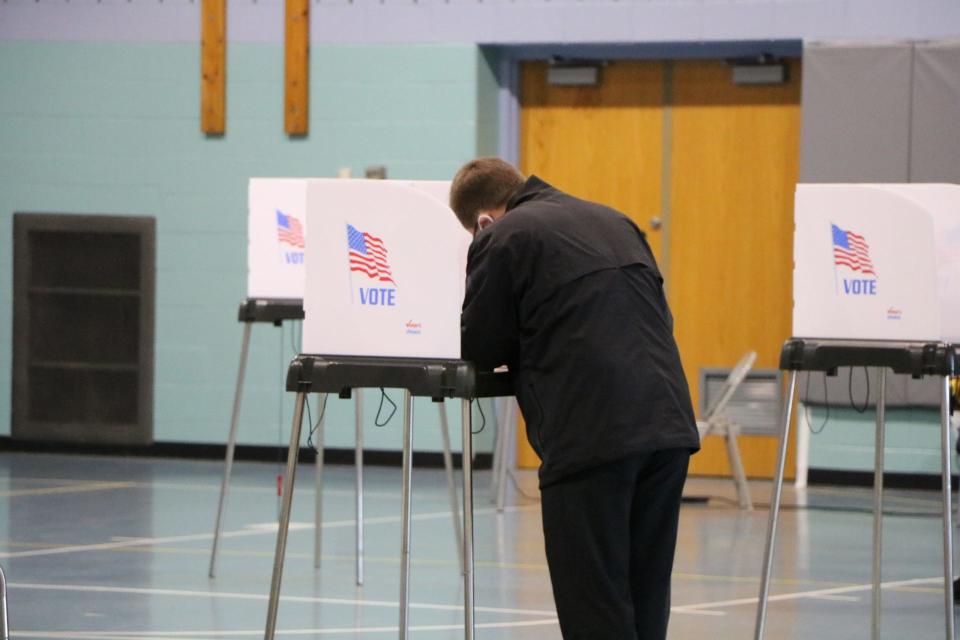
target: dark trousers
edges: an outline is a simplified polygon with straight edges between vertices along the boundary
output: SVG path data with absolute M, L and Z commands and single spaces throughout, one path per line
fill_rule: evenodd
M 542 489 L 542 512 L 547 560 L 562 634 L 565 640 L 663 640 L 666 636 L 670 605 L 670 581 L 676 543 L 681 494 L 687 472 L 689 450 L 672 449 L 634 456 L 572 475 Z

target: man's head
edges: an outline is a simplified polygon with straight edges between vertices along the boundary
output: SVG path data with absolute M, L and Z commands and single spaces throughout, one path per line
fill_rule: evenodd
M 459 170 L 453 180 L 450 193 L 450 206 L 465 229 L 474 234 L 504 215 L 507 202 L 523 184 L 525 180 L 518 170 L 510 164 L 498 158 L 492 157 L 484 157 L 471 160 Z

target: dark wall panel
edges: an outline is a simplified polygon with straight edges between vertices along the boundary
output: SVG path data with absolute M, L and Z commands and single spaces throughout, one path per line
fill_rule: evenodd
M 910 180 L 914 182 L 945 182 L 960 183 L 960 40 L 953 41 L 917 43 L 915 47 L 911 144 Z
M 912 43 L 806 43 L 804 50 L 802 97 L 801 182 L 901 182 L 960 181 L 960 41 Z M 800 400 L 810 405 L 848 406 L 864 402 L 873 408 L 877 395 L 874 371 L 866 377 L 862 369 L 842 368 L 838 376 L 826 377 L 820 372 L 804 377 Z M 940 382 L 935 379 L 912 380 L 909 376 L 887 375 L 887 405 L 893 407 L 939 407 Z
M 155 220 L 151 217 L 16 213 L 14 217 L 14 264 L 12 436 L 19 440 L 131 445 L 153 443 L 154 310 L 155 306 Z
M 912 47 L 911 43 L 807 43 L 804 48 L 803 67 L 801 151 L 801 182 L 906 182 L 909 178 L 909 159 Z

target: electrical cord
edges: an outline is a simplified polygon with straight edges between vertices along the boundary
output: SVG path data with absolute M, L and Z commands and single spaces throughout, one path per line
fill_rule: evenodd
M 277 406 L 278 410 L 277 429 L 278 444 L 276 449 L 277 453 L 277 472 L 276 476 L 277 494 L 277 513 L 279 519 L 282 508 L 281 501 L 281 497 L 283 485 L 283 470 L 284 466 L 283 459 L 283 401 L 284 391 L 281 385 L 278 389 L 278 402 Z M 284 349 L 285 338 L 284 333 L 284 327 L 281 323 L 279 338 L 279 350 L 281 373 L 282 374 L 285 368 Z
M 389 396 L 386 392 L 384 388 L 380 387 L 381 394 L 380 401 L 374 423 L 376 427 L 382 427 L 386 426 L 397 412 L 398 406 Z M 482 432 L 486 426 L 486 418 L 481 405 L 479 401 L 475 399 L 471 401 L 471 406 L 475 401 L 482 420 L 480 428 L 471 434 L 476 435 Z M 389 416 L 385 419 L 381 421 L 385 401 L 391 405 L 391 410 Z
M 482 420 L 480 428 L 476 431 L 471 431 L 472 435 L 476 435 L 482 432 L 486 425 L 486 420 L 485 415 L 483 411 L 482 406 L 478 399 L 471 400 L 471 406 L 475 401 Z
M 848 397 L 851 408 L 859 414 L 864 414 L 869 407 L 871 391 L 869 369 L 865 366 L 863 367 L 866 387 L 866 393 L 861 406 L 858 406 L 853 396 L 853 377 L 854 367 L 849 367 L 848 378 Z M 830 418 L 830 404 L 828 394 L 828 388 L 826 374 L 823 378 L 824 398 L 825 416 L 819 427 L 813 428 L 812 416 L 809 406 L 805 406 L 805 412 L 808 428 L 811 433 L 815 435 L 822 433 L 827 425 Z M 809 398 L 809 391 L 810 379 L 813 372 L 808 372 L 806 378 L 804 397 Z
M 305 397 L 305 403 L 308 415 L 308 422 L 311 426 L 308 433 L 307 442 L 307 446 L 316 450 L 318 449 L 313 442 L 313 436 L 323 419 L 327 402 L 327 394 L 324 394 L 319 416 L 315 424 L 313 421 L 309 401 L 309 396 Z
M 396 413 L 397 409 L 397 404 L 390 399 L 383 387 L 380 387 L 381 397 L 374 423 L 376 427 L 383 427 L 387 425 Z M 381 422 L 380 418 L 382 414 L 383 407 L 385 399 L 392 407 L 392 410 L 390 414 L 385 420 Z
M 804 408 L 808 428 L 811 433 L 815 435 L 822 433 L 828 423 L 830 416 L 830 406 L 828 396 L 828 387 L 825 373 L 823 377 L 824 403 L 825 407 L 825 416 L 821 425 L 816 429 L 813 428 L 812 416 L 809 404 L 805 403 Z M 810 379 L 814 372 L 807 372 L 804 397 L 809 399 L 809 389 Z
M 869 372 L 866 366 L 863 367 L 866 384 L 866 395 L 862 407 L 857 406 L 853 397 L 852 380 L 854 367 L 850 367 L 848 379 L 848 391 L 851 407 L 859 414 L 865 413 L 869 406 L 870 394 L 870 379 Z
M 304 399 L 305 403 L 305 407 L 307 412 L 308 424 L 313 425 L 311 414 L 310 403 L 309 398 L 309 394 L 306 394 Z M 309 435 L 312 435 L 312 428 L 311 431 L 308 435 L 308 443 L 309 441 Z
M 282 469 L 283 461 L 282 455 L 283 439 L 283 430 L 282 426 L 283 420 L 283 402 L 284 390 L 281 385 L 278 390 L 278 418 L 277 422 L 278 450 L 278 464 Z M 280 336 L 279 349 L 281 372 L 283 372 L 285 366 L 283 350 L 284 350 L 284 327 L 280 324 Z
M 296 320 L 291 321 L 292 326 L 290 334 L 290 345 L 293 355 L 296 356 L 300 355 L 301 351 L 301 346 L 296 343 L 297 328 L 300 322 Z

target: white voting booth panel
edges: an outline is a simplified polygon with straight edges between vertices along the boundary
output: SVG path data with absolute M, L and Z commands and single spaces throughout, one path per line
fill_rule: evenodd
M 793 336 L 812 338 L 960 342 L 960 186 L 947 184 L 802 184 L 797 186 L 795 216 Z
M 306 287 L 304 297 L 303 353 L 312 354 L 393 357 L 460 358 L 460 310 L 462 303 L 467 249 L 471 240 L 447 205 L 449 182 L 425 181 L 314 179 L 307 182 L 306 198 L 308 226 Z
M 306 228 L 306 198 L 307 180 L 291 178 L 252 178 L 249 183 L 248 200 L 249 204 L 248 225 L 248 267 L 247 298 L 284 298 L 301 299 L 304 294 L 304 264 Z

